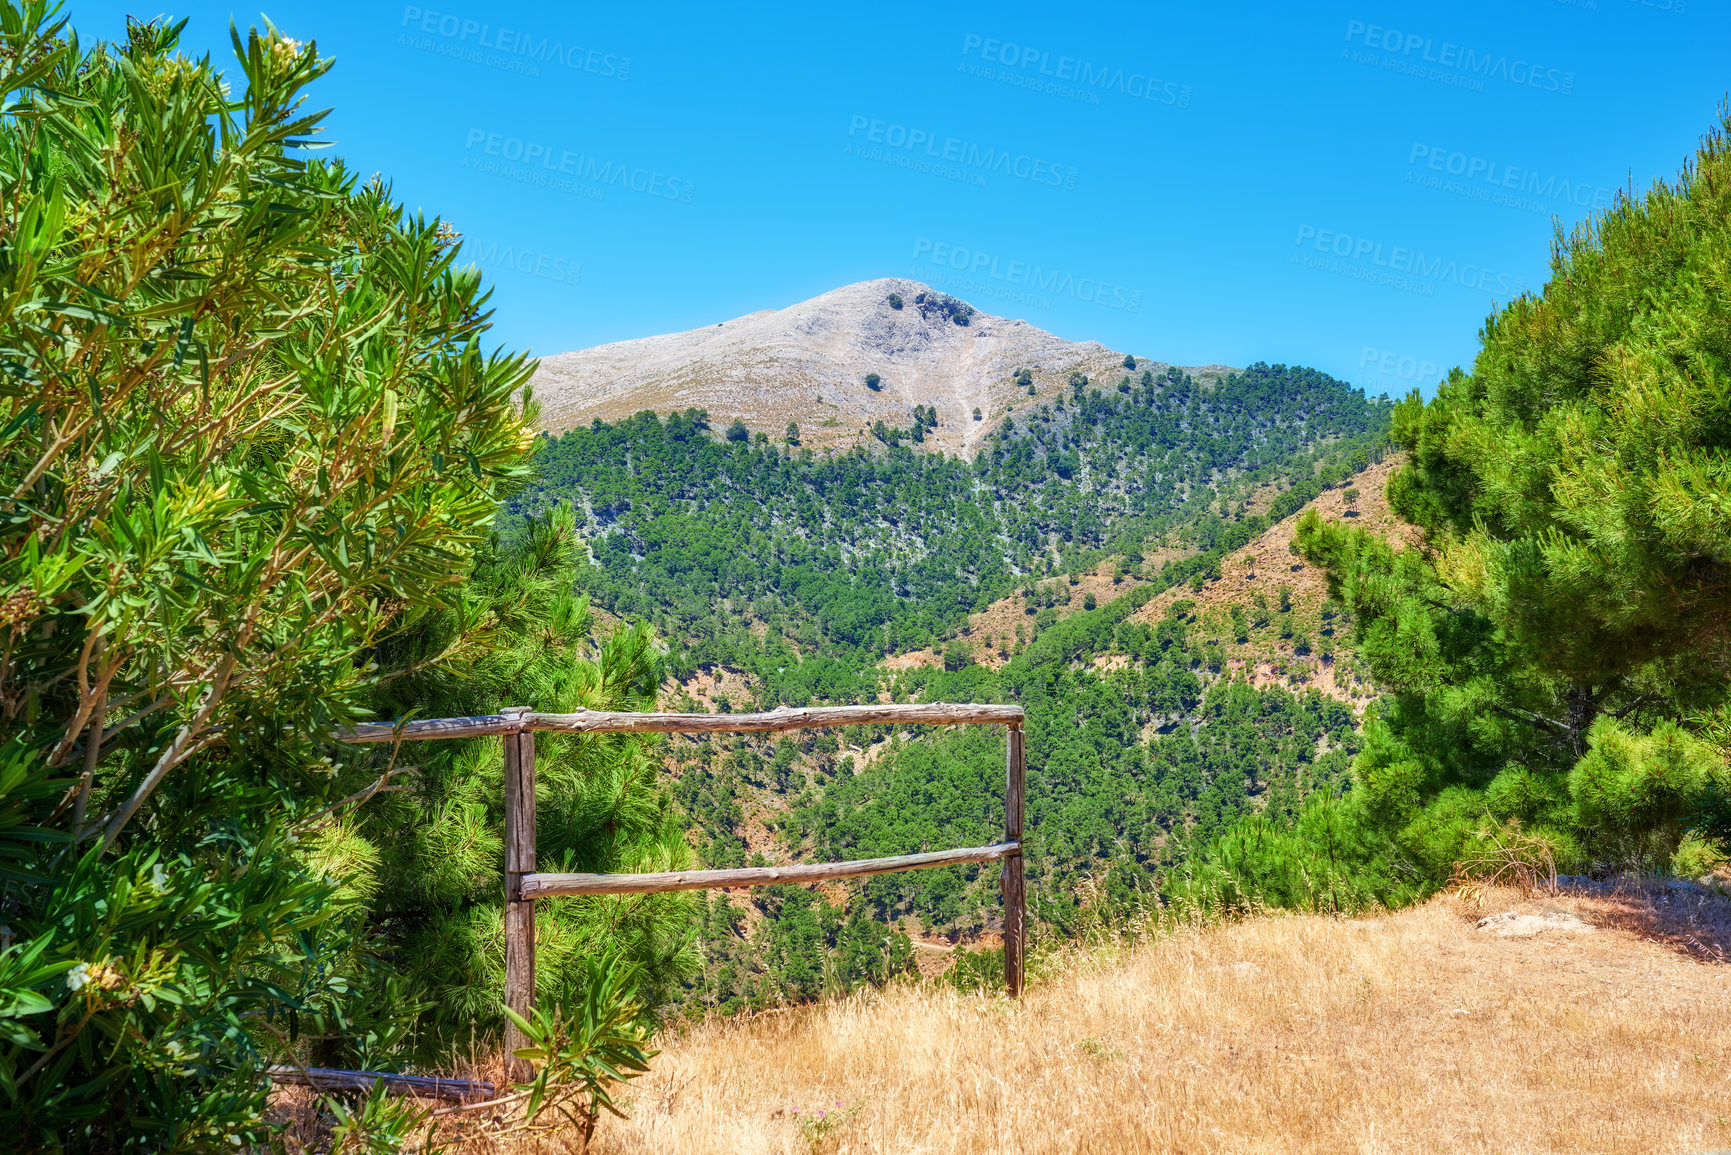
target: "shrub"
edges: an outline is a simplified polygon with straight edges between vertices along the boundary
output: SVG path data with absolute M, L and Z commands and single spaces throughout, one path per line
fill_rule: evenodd
M 741 419 L 736 417 L 725 430 L 725 439 L 730 442 L 747 442 L 750 437 L 750 431 Z
M 904 302 L 900 295 L 892 292 L 888 296 L 887 300 L 890 307 L 894 310 L 902 310 Z
M 977 406 L 972 409 L 972 419 L 977 422 L 983 420 L 982 410 Z
M 864 375 L 864 383 L 871 389 L 875 391 L 879 390 L 881 379 L 878 373 L 873 372 L 869 372 Z
M 354 778 L 380 774 L 382 752 L 333 744 L 329 729 L 363 719 L 379 678 L 372 647 L 446 605 L 487 540 L 501 494 L 519 482 L 530 437 L 527 360 L 492 348 L 480 274 L 459 262 L 456 234 L 438 220 L 406 215 L 385 186 L 301 153 L 319 127 L 301 100 L 330 62 L 272 30 L 235 37 L 240 63 L 232 97 L 211 63 L 178 52 L 179 26 L 130 22 L 124 41 L 83 47 L 44 10 L 0 7 L 0 165 L 14 217 L 0 239 L 5 422 L 0 429 L 0 587 L 8 628 L 0 738 L 0 902 L 8 927 L 0 965 L 0 1088 L 10 1144 L 114 1150 L 141 1140 L 188 1149 L 265 1144 L 263 1067 L 299 1029 L 340 1022 L 389 1050 L 414 999 L 377 959 L 354 914 L 366 861 L 326 870 L 356 845 L 343 834 Z
M 1612 718 L 1602 715 L 1589 731 L 1590 750 L 1569 772 L 1568 785 L 1580 823 L 1595 835 L 1595 841 L 1612 851 L 1607 857 L 1616 864 L 1632 864 L 1649 871 L 1667 870 L 1696 812 L 1697 801 L 1724 763 L 1712 747 L 1667 720 L 1646 735 L 1631 733 Z
M 967 327 L 974 310 L 970 305 L 950 295 L 936 292 L 922 292 L 916 296 L 915 303 L 919 306 L 922 317 L 934 316 L 950 320 L 957 325 Z
M 1134 370 L 1137 366 L 1135 358 L 1131 355 L 1126 355 L 1123 360 L 1122 367 L 1129 370 Z

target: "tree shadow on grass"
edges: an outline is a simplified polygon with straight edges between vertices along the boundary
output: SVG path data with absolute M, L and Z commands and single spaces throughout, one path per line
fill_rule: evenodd
M 1563 885 L 1561 892 L 1596 899 L 1590 918 L 1597 925 L 1619 929 L 1681 952 L 1700 961 L 1723 964 L 1731 961 L 1731 899 L 1690 884 L 1622 880 L 1608 883 L 1570 882 Z

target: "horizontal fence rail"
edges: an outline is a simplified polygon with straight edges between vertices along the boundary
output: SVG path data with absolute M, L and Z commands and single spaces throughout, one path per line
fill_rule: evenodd
M 1007 842 L 986 846 L 834 863 L 632 874 L 618 873 L 526 874 L 519 883 L 524 898 L 583 895 L 651 893 L 696 889 L 720 889 L 781 884 L 800 884 L 1002 859 L 1022 852 L 1018 842 Z
M 850 706 L 784 707 L 764 713 L 732 714 L 637 713 L 595 711 L 555 714 L 514 707 L 493 715 L 362 724 L 333 735 L 344 742 L 366 744 L 445 738 L 504 737 L 505 1006 L 525 1017 L 533 1010 L 535 983 L 535 900 L 550 897 L 645 893 L 814 882 L 1001 859 L 1004 961 L 1008 994 L 1018 998 L 1024 982 L 1025 890 L 1022 852 L 1025 779 L 1024 711 L 1021 706 L 985 704 L 897 703 Z M 635 874 L 542 874 L 536 872 L 535 731 L 575 734 L 626 733 L 732 734 L 773 732 L 873 724 L 936 725 L 1004 725 L 1007 733 L 1004 841 L 993 845 L 849 862 Z M 513 1023 L 505 1030 L 508 1053 L 524 1046 L 526 1041 Z M 509 1060 L 514 1078 L 522 1081 L 530 1074 L 523 1060 Z
M 406 722 L 364 724 L 336 733 L 341 741 L 358 744 L 430 739 L 490 736 L 533 731 L 580 733 L 751 733 L 870 724 L 916 724 L 949 725 L 976 724 L 1020 725 L 1025 717 L 1023 707 L 1010 705 L 909 704 L 784 708 L 764 713 L 732 714 L 631 713 L 584 710 L 568 714 L 525 712 L 518 714 L 505 713 L 464 718 L 411 720 Z

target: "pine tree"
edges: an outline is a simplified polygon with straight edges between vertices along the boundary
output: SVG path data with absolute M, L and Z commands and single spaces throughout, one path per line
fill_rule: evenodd
M 1548 841 L 1564 868 L 1664 870 L 1690 826 L 1712 833 L 1708 800 L 1725 795 L 1725 753 L 1700 737 L 1703 721 L 1723 720 L 1731 677 L 1731 329 L 1731 120 L 1723 120 L 1676 183 L 1661 182 L 1556 242 L 1546 290 L 1517 299 L 1488 321 L 1471 375 L 1455 369 L 1428 405 L 1414 393 L 1395 410 L 1392 436 L 1411 456 L 1387 487 L 1392 509 L 1423 532 L 1424 548 L 1396 550 L 1372 535 L 1306 515 L 1298 534 L 1307 557 L 1328 567 L 1331 590 L 1354 611 L 1356 643 L 1393 700 L 1367 727 L 1356 798 L 1434 881 L 1480 841 L 1488 824 L 1517 823 Z
M 465 716 L 523 704 L 545 712 L 653 709 L 662 677 L 661 660 L 646 626 L 620 627 L 593 646 L 588 599 L 572 592 L 577 554 L 581 549 L 569 510 L 527 524 L 520 540 L 494 543 L 478 564 L 460 602 L 380 650 L 379 662 L 388 671 L 378 708 L 380 716 Z M 499 1026 L 502 983 L 502 750 L 498 738 L 422 743 L 399 760 L 416 764 L 405 789 L 375 800 L 348 834 L 372 844 L 377 863 L 368 882 L 373 916 L 436 1004 L 427 1024 L 434 1039 Z M 684 869 L 693 859 L 660 778 L 651 735 L 536 735 L 538 867 L 555 872 L 640 872 Z M 699 905 L 689 893 L 620 897 L 557 898 L 538 903 L 537 994 L 544 1004 L 573 1002 L 583 995 L 587 958 L 612 956 L 638 966 L 639 994 L 653 1010 L 699 967 L 692 936 Z

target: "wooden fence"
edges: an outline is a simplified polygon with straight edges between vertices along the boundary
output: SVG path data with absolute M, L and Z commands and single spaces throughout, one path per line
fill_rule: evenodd
M 1001 859 L 1005 977 L 1009 996 L 1019 997 L 1024 981 L 1025 894 L 1022 852 L 1025 761 L 1022 707 L 1001 705 L 893 704 L 886 705 L 786 708 L 756 714 L 688 714 L 581 711 L 573 714 L 544 714 L 517 706 L 494 715 L 359 726 L 339 736 L 352 744 L 497 735 L 504 737 L 505 864 L 505 1005 L 527 1017 L 534 1003 L 535 975 L 534 903 L 539 899 L 570 895 L 627 894 L 813 882 Z M 764 733 L 862 724 L 1005 725 L 1007 738 L 1004 840 L 993 845 L 848 862 L 641 874 L 561 874 L 536 872 L 535 771 L 534 733 Z M 514 1024 L 507 1029 L 507 1053 L 525 1044 Z

